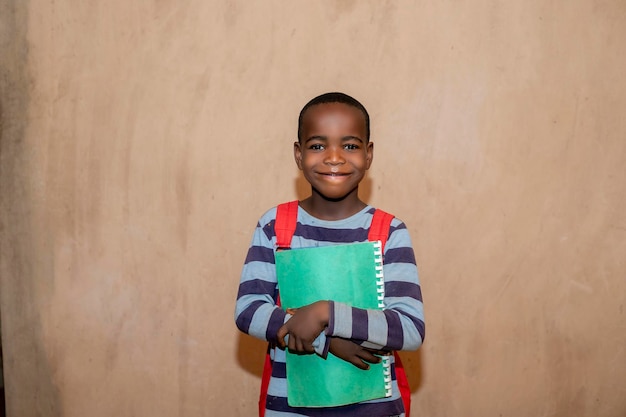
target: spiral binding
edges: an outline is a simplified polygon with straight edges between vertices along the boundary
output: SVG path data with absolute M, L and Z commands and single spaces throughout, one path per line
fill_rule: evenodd
M 391 356 L 386 356 L 382 358 L 383 373 L 385 384 L 385 392 L 386 390 L 385 396 L 389 398 L 392 394 L 392 387 L 391 364 Z
M 382 244 L 379 240 L 373 243 L 374 249 L 375 264 L 376 276 L 377 296 L 378 304 L 378 308 L 382 309 L 385 307 L 384 302 L 385 290 L 384 285 L 383 262 Z
M 374 248 L 375 264 L 377 293 L 378 307 L 382 310 L 385 306 L 384 302 L 385 292 L 385 287 L 383 269 L 383 261 L 382 244 L 380 240 L 373 243 Z M 385 356 L 381 359 L 385 384 L 386 397 L 390 397 L 392 393 L 391 361 L 390 356 Z

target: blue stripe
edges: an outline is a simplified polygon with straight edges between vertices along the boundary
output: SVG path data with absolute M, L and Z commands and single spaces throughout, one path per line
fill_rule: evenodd
M 271 374 L 273 378 L 285 379 L 287 377 L 286 372 L 286 364 L 287 363 L 274 361 L 272 365 L 272 372 Z
M 388 323 L 388 344 L 386 347 L 387 349 L 396 350 L 401 349 L 404 343 L 404 336 L 401 321 L 398 315 L 398 313 L 390 310 L 384 310 L 385 315 Z M 390 345 L 389 343 L 393 341 Z
M 389 416 L 398 415 L 404 412 L 404 410 L 401 398 L 391 401 L 387 401 L 378 403 L 358 404 L 329 408 L 314 408 L 292 407 L 289 406 L 286 398 L 280 397 L 268 396 L 266 402 L 266 409 L 275 411 L 295 413 L 310 417 L 360 417 Z
M 249 328 L 252 318 L 259 307 L 265 304 L 263 301 L 256 301 L 252 303 L 237 317 L 236 322 L 237 327 L 242 331 L 246 333 L 249 333 Z
M 391 281 L 385 283 L 385 297 L 410 297 L 418 301 L 422 301 L 421 287 L 415 283 L 399 281 Z
M 363 341 L 368 339 L 368 317 L 367 310 L 358 309 L 352 308 L 352 339 Z
M 274 296 L 276 289 L 276 284 L 274 283 L 258 279 L 254 279 L 249 281 L 245 281 L 240 284 L 238 292 L 237 299 L 241 298 L 243 296 L 253 294 L 268 294 Z
M 391 248 L 385 252 L 384 262 L 385 264 L 402 263 L 408 263 L 416 265 L 416 261 L 413 249 L 409 247 L 400 247 L 398 248 Z
M 248 251 L 245 261 L 245 264 L 256 261 L 270 263 L 274 265 L 275 261 L 273 249 L 259 246 L 251 246 Z
M 268 240 L 272 240 L 273 237 L 275 237 L 274 220 L 271 221 L 264 225 L 262 229 Z
M 349 229 L 338 229 L 324 228 L 319 226 L 303 225 L 298 223 L 294 236 L 298 236 L 309 240 L 339 243 L 350 243 L 360 241 L 367 241 L 368 230 L 363 228 Z
M 408 313 L 401 308 L 396 308 L 396 310 L 402 313 L 404 317 L 408 318 L 414 325 L 418 332 L 419 332 L 422 342 L 423 343 L 425 336 L 425 325 L 424 321 L 417 317 Z
M 278 330 L 283 324 L 286 313 L 280 308 L 276 308 L 272 313 L 270 317 L 268 326 L 266 332 L 266 339 L 271 342 L 277 342 L 276 334 Z
M 402 222 L 401 221 L 398 225 L 390 227 L 390 235 L 397 230 L 403 230 L 407 229 L 406 224 Z M 392 223 L 393 225 L 393 222 Z

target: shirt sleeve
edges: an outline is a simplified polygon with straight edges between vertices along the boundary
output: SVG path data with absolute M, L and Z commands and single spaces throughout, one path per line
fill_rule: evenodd
M 394 219 L 391 225 L 389 237 L 384 249 L 383 268 L 385 286 L 384 309 L 380 310 L 355 308 L 343 303 L 331 302 L 329 325 L 326 330 L 327 336 L 336 336 L 350 339 L 367 347 L 386 350 L 417 350 L 424 340 L 425 330 L 423 304 L 414 252 L 409 234 L 405 224 L 398 219 Z
M 291 316 L 277 305 L 278 292 L 275 266 L 273 216 L 266 215 L 261 218 L 257 225 L 244 264 L 241 275 L 235 311 L 235 321 L 238 328 L 243 332 L 272 343 L 277 343 L 276 334 L 278 330 Z M 328 353 L 330 340 L 323 331 L 312 344 L 316 353 L 325 358 Z
M 241 275 L 235 309 L 235 323 L 241 331 L 263 340 L 276 343 L 276 333 L 288 317 L 286 313 L 276 304 L 277 292 L 277 283 L 275 270 L 274 247 L 272 240 L 273 236 L 273 216 L 269 216 L 268 212 L 261 219 L 257 225 L 245 260 Z

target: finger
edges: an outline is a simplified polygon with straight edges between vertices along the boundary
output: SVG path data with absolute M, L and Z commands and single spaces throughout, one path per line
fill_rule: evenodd
M 383 356 L 387 356 L 391 354 L 391 353 L 392 352 L 383 350 L 367 348 L 362 348 L 365 350 L 373 354 Z
M 282 325 L 279 329 L 276 336 L 278 344 L 281 349 L 284 349 L 286 344 L 285 343 L 285 336 L 287 335 L 288 331 L 286 325 Z
M 297 345 L 297 339 L 294 335 L 290 335 L 289 339 L 288 340 L 288 348 L 290 351 L 297 352 L 297 348 L 296 343 Z
M 315 351 L 315 350 L 311 342 L 305 342 L 307 343 L 303 343 L 303 350 L 308 353 L 314 353 Z
M 379 363 L 381 362 L 381 358 L 365 350 L 362 350 L 358 355 L 361 359 L 367 362 L 372 363 Z
M 371 367 L 365 362 L 364 362 L 357 357 L 355 357 L 349 362 L 351 363 L 358 368 L 363 370 L 367 370 Z
M 296 347 L 300 353 L 313 353 L 314 349 L 311 343 L 303 339 L 298 338 L 297 343 L 296 342 Z

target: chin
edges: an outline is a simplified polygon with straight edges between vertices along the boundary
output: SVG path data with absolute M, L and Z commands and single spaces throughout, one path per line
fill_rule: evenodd
M 321 192 L 318 191 L 320 190 L 314 190 L 320 197 L 327 201 L 332 202 L 339 202 L 343 201 L 347 198 L 352 195 L 354 190 L 344 194 L 325 194 Z

